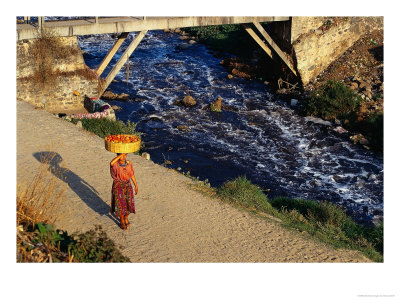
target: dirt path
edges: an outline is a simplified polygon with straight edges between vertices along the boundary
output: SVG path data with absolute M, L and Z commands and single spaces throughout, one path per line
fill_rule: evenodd
M 308 239 L 302 234 L 284 229 L 279 223 L 259 218 L 196 192 L 189 187 L 191 180 L 182 175 L 134 155 L 127 156 L 133 162 L 140 193 L 136 197 L 136 215 L 130 215 L 131 227 L 128 231 L 123 232 L 109 214 L 110 193 L 112 182 L 109 172 L 109 162 L 115 155 L 105 150 L 103 139 L 77 127 L 42 110 L 36 110 L 28 103 L 17 101 L 17 180 L 28 180 L 40 165 L 38 153 L 51 150 L 57 153 L 62 160 L 59 165 L 65 172 L 65 181 L 67 201 L 61 207 L 64 217 L 55 225 L 70 232 L 90 230 L 98 223 L 116 243 L 122 246 L 124 255 L 129 256 L 132 262 L 369 262 L 359 252 L 344 250 L 335 250 Z

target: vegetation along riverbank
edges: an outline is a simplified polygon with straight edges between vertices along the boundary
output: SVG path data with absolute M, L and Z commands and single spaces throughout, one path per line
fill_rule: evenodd
M 285 197 L 276 197 L 270 200 L 260 187 L 251 183 L 244 175 L 233 180 L 228 181 L 218 188 L 212 188 L 206 182 L 193 178 L 193 188 L 198 191 L 212 196 L 229 203 L 236 207 L 250 211 L 259 216 L 269 218 L 273 218 L 286 227 L 299 232 L 306 233 L 311 237 L 337 248 L 342 248 L 359 250 L 367 257 L 376 262 L 383 262 L 383 223 L 373 226 L 367 227 L 356 223 L 347 215 L 345 209 L 324 201 L 318 202 L 301 199 L 293 199 Z
M 192 28 L 185 28 L 172 31 L 180 34 L 187 39 L 204 42 L 216 56 L 224 59 L 220 62 L 231 72 L 228 76 L 232 78 L 236 76 L 251 80 L 259 80 L 264 82 L 283 99 L 291 103 L 293 98 L 299 99 L 299 104 L 294 107 L 299 114 L 321 118 L 331 123 L 331 128 L 339 132 L 364 148 L 382 152 L 383 148 L 383 78 L 382 67 L 383 61 L 379 55 L 373 55 L 380 51 L 380 44 L 383 48 L 382 30 L 366 34 L 315 80 L 304 87 L 284 70 L 282 65 L 269 59 L 238 25 L 219 26 Z M 375 227 L 367 227 L 357 224 L 348 217 L 343 209 L 323 202 L 319 203 L 299 199 L 278 198 L 260 202 L 268 203 L 263 209 L 273 215 L 280 214 L 286 220 L 286 224 L 294 228 L 299 227 L 326 242 L 334 245 L 360 249 L 371 258 L 377 261 L 381 261 L 383 252 L 383 225 L 379 224 Z M 348 60 L 353 61 L 355 65 L 360 65 L 355 59 L 362 61 L 368 61 L 372 69 L 378 71 L 372 73 L 372 81 L 376 83 L 372 89 L 364 84 L 371 74 L 365 71 L 359 73 L 355 78 L 350 72 L 354 69 L 352 63 L 347 63 L 348 67 L 345 72 L 338 73 L 334 66 L 345 65 Z M 308 215 L 308 209 L 300 209 L 309 205 L 315 205 L 322 214 L 335 216 L 340 214 L 343 224 L 333 223 L 328 216 L 322 221 L 313 215 Z M 354 89 L 357 80 L 364 83 L 359 85 L 362 89 Z M 275 203 L 275 211 L 264 208 L 270 206 Z M 237 57 L 224 57 L 225 53 L 233 54 Z M 256 208 L 261 211 L 262 204 L 257 204 Z M 289 202 L 290 212 L 287 211 Z M 355 51 L 358 55 L 354 56 Z
M 268 198 L 265 191 L 253 184 L 245 177 L 241 177 L 225 182 L 221 187 L 211 187 L 207 181 L 201 181 L 187 173 L 182 174 L 192 179 L 192 186 L 195 190 L 206 194 L 214 198 L 231 204 L 238 208 L 247 210 L 257 215 L 276 220 L 284 226 L 318 240 L 336 248 L 341 248 L 361 251 L 367 257 L 374 261 L 383 262 L 383 223 L 376 224 L 376 226 L 366 226 L 358 224 L 347 215 L 345 209 L 324 201 L 310 201 L 303 199 L 295 199 L 283 197 Z M 82 120 L 83 128 L 101 137 L 121 131 L 130 134 L 140 134 L 135 131 L 135 124 L 105 119 Z M 78 120 L 72 120 L 73 124 L 77 124 Z M 91 235 L 95 234 L 92 230 Z
M 209 197 L 190 188 L 192 180 L 179 173 L 132 154 L 129 158 L 134 165 L 139 185 L 139 193 L 137 199 L 137 214 L 131 218 L 131 228 L 127 232 L 120 230 L 110 214 L 110 188 L 111 184 L 108 163 L 115 156 L 104 149 L 104 139 L 42 110 L 35 109 L 29 104 L 17 100 L 17 165 L 17 180 L 30 183 L 37 167 L 43 166 L 50 178 L 60 184 L 61 190 L 65 190 L 65 199 L 54 194 L 48 198 L 57 202 L 56 211 L 50 215 L 59 217 L 52 227 L 63 231 L 84 233 L 93 229 L 94 225 L 99 224 L 107 235 L 121 249 L 121 253 L 133 262 L 371 262 L 359 251 L 347 249 L 335 249 L 309 237 L 308 233 L 302 233 L 285 229 L 276 219 L 253 216 L 250 212 L 237 208 L 215 197 Z M 44 234 L 52 229 L 43 224 L 36 229 Z M 54 157 L 49 164 L 42 164 L 40 157 Z M 39 243 L 35 249 L 28 249 L 35 251 L 44 246 Z M 46 184 L 45 192 L 50 190 L 51 184 Z M 82 157 L 88 167 L 82 168 Z M 82 245 L 87 250 L 86 243 Z
M 290 71 L 280 60 L 273 60 L 264 52 L 260 48 L 239 25 L 223 25 L 219 26 L 196 27 L 180 29 L 178 34 L 183 34 L 206 44 L 221 59 L 221 63 L 229 72 L 228 78 L 240 77 L 246 79 L 261 81 L 282 98 L 292 105 L 301 115 L 321 118 L 331 123 L 331 128 L 345 135 L 355 143 L 373 151 L 383 153 L 383 94 L 384 90 L 383 79 L 383 29 L 371 29 L 367 31 L 348 49 L 315 78 L 304 85 Z M 320 27 L 312 31 L 323 35 L 325 31 L 339 29 L 340 22 L 349 18 L 341 17 L 328 18 Z M 290 53 L 291 49 L 285 49 Z

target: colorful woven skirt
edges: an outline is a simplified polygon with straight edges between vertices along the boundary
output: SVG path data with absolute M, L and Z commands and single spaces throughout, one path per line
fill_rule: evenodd
M 118 181 L 114 180 L 112 188 L 111 210 L 114 214 L 114 211 L 119 218 L 130 213 L 135 213 L 135 209 L 134 196 L 133 189 L 130 180 L 126 181 Z

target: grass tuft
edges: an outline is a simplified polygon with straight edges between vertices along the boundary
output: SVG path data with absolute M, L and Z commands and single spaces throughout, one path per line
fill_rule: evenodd
M 247 208 L 254 209 L 261 211 L 265 213 L 273 213 L 273 209 L 266 196 L 260 187 L 253 184 L 244 176 L 241 176 L 233 180 L 225 182 L 217 191 L 218 196 L 228 201 L 237 205 L 243 206 Z
M 74 71 L 64 72 L 58 70 L 54 70 L 54 62 L 62 60 L 67 60 L 81 53 L 80 49 L 72 46 L 63 44 L 61 41 L 52 30 L 48 28 L 40 32 L 39 30 L 36 34 L 36 38 L 32 42 L 28 56 L 28 58 L 33 67 L 34 71 L 33 75 L 25 78 L 22 80 L 31 82 L 42 88 L 56 84 L 59 77 L 67 77 L 76 76 L 84 78 L 88 80 L 95 80 L 98 78 L 89 67 L 85 66 L 82 68 Z
M 23 182 L 19 183 L 17 187 L 17 226 L 28 226 L 33 227 L 40 222 L 47 222 L 54 223 L 60 216 L 57 209 L 59 204 L 65 201 L 65 188 L 62 187 L 56 176 L 52 175 L 48 170 L 47 164 L 55 157 L 46 156 L 48 157 L 41 157 L 41 164 L 38 171 L 30 182 L 26 184 Z
M 60 60 L 64 60 L 79 53 L 79 50 L 71 46 L 63 45 L 51 29 L 46 29 L 37 33 L 35 39 L 34 39 L 30 48 L 29 58 L 33 65 L 35 71 L 30 80 L 41 86 L 54 84 L 57 79 L 57 72 L 53 70 L 54 61 Z
M 222 186 L 217 189 L 217 195 L 224 200 L 239 206 L 269 214 L 282 220 L 285 226 L 302 231 L 307 232 L 321 241 L 337 248 L 339 247 L 359 250 L 371 259 L 377 262 L 383 262 L 383 224 L 373 227 L 367 227 L 358 224 L 347 215 L 345 209 L 326 201 L 317 202 L 309 200 L 286 198 L 288 197 L 277 197 L 269 200 L 260 187 L 251 183 L 244 175 L 233 180 L 225 182 Z

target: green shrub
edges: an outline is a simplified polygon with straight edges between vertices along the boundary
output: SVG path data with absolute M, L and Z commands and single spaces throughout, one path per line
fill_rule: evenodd
M 384 248 L 383 244 L 384 238 L 384 227 L 383 223 L 382 223 L 377 226 L 366 228 L 364 234 L 366 238 L 374 247 L 379 253 L 383 254 Z
M 130 262 L 129 258 L 122 255 L 120 251 L 116 248 L 115 244 L 112 240 L 107 237 L 106 233 L 102 230 L 101 226 L 96 226 L 95 230 L 91 230 L 80 234 L 74 235 L 74 243 L 71 243 L 68 247 L 69 252 L 74 255 L 74 258 L 80 262 Z
M 334 204 L 327 202 L 323 202 L 319 203 L 315 201 L 306 200 L 300 199 L 293 199 L 285 197 L 278 197 L 269 200 L 272 206 L 281 211 L 283 207 L 288 210 L 292 210 L 294 209 L 307 218 L 315 222 L 318 222 L 335 226 L 341 226 L 342 223 L 350 219 L 346 214 L 344 209 L 336 206 Z
M 294 228 L 301 231 L 305 231 L 320 240 L 335 247 L 343 247 L 358 250 L 374 261 L 379 262 L 383 262 L 383 224 L 378 226 L 368 227 L 358 224 L 347 215 L 345 209 L 326 201 L 319 202 L 301 199 L 294 199 L 286 197 L 276 197 L 272 199 L 268 199 L 259 186 L 252 184 L 245 176 L 241 176 L 233 180 L 226 182 L 217 189 L 217 194 L 221 199 L 246 208 L 266 213 L 282 220 L 284 225 L 290 228 Z
M 368 117 L 368 119 L 360 121 L 357 121 L 351 124 L 353 130 L 358 131 L 367 136 L 371 143 L 372 147 L 378 150 L 383 151 L 384 136 L 384 117 L 383 112 L 375 112 Z
M 331 80 L 326 82 L 311 94 L 310 98 L 306 100 L 303 109 L 303 114 L 321 117 L 325 119 L 344 119 L 349 117 L 354 114 L 362 99 L 362 98 L 341 82 Z
M 24 238 L 17 242 L 17 260 L 20 262 L 85 262 L 130 262 L 129 258 L 123 256 L 112 240 L 107 237 L 106 233 L 102 230 L 101 226 L 96 226 L 94 230 L 91 230 L 84 233 L 70 235 L 64 231 L 54 229 L 52 225 L 39 222 L 34 228 L 24 227 Z
M 103 138 L 109 135 L 122 134 L 129 134 L 136 135 L 140 136 L 140 133 L 135 131 L 137 125 L 128 121 L 125 124 L 123 121 L 119 120 L 114 121 L 107 118 L 100 118 L 98 119 L 84 119 L 80 120 L 82 123 L 82 127 L 87 130 Z M 76 119 L 71 120 L 76 124 L 79 120 Z
M 347 215 L 345 209 L 325 201 L 318 203 L 314 201 L 299 199 L 293 199 L 285 197 L 278 197 L 269 200 L 272 206 L 282 213 L 285 220 L 291 225 L 299 229 L 307 231 L 316 236 L 323 241 L 338 247 L 348 247 L 360 250 L 373 260 L 381 262 L 383 253 L 383 225 L 372 227 L 363 226 L 358 224 Z
M 260 187 L 251 183 L 245 176 L 241 176 L 233 180 L 225 182 L 222 186 L 218 188 L 217 193 L 220 197 L 232 203 L 243 206 L 247 208 L 259 210 L 268 213 L 272 213 L 273 210 L 266 196 Z

